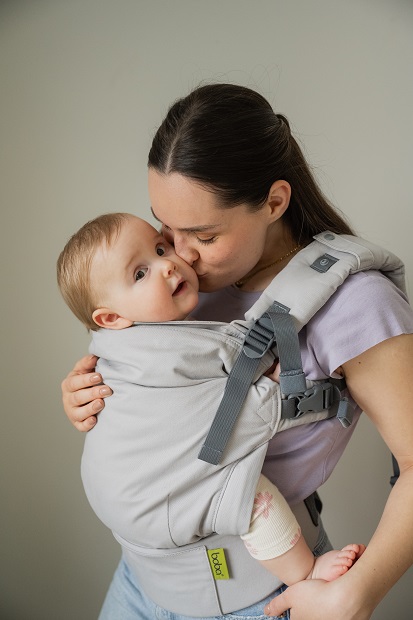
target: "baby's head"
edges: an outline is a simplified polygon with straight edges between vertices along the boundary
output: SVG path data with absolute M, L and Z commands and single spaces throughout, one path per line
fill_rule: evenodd
M 195 271 L 175 253 L 174 248 L 146 221 L 127 213 L 104 214 L 87 223 L 71 237 L 59 257 L 57 264 L 57 280 L 62 295 L 71 310 L 88 329 L 96 330 L 100 327 L 112 329 L 122 329 L 136 322 L 159 322 L 185 319 L 198 303 L 198 280 Z

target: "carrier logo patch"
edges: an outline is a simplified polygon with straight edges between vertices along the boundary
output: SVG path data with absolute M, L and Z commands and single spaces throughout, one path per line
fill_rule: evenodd
M 229 579 L 229 573 L 227 565 L 225 556 L 225 552 L 223 548 L 219 548 L 217 549 L 207 550 L 209 560 L 212 572 L 215 580 Z
M 338 259 L 326 253 L 325 253 L 314 261 L 310 266 L 310 267 L 319 272 L 323 273 L 328 271 L 332 265 L 334 265 L 338 260 Z

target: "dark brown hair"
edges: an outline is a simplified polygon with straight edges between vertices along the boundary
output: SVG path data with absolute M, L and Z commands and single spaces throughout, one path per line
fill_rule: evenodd
M 289 123 L 285 116 L 275 113 L 264 97 L 252 90 L 241 86 L 229 84 L 212 84 L 199 87 L 173 104 L 155 135 L 149 154 L 148 165 L 163 174 L 177 172 L 199 183 L 216 194 L 221 208 L 230 208 L 245 203 L 253 210 L 259 210 L 266 200 L 272 184 L 277 180 L 286 180 L 291 186 L 292 191 L 290 204 L 283 217 L 295 240 L 300 243 L 310 240 L 313 235 L 328 229 L 338 234 L 352 234 L 352 230 L 345 220 L 329 203 L 318 186 L 301 150 L 291 133 Z

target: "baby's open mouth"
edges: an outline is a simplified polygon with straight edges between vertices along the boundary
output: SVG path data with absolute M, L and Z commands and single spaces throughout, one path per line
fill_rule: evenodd
M 185 284 L 185 281 L 183 281 L 179 283 L 173 294 L 173 296 L 174 296 L 180 293 L 183 288 Z

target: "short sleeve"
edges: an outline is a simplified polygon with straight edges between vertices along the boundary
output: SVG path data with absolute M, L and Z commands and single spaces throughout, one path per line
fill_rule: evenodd
M 406 297 L 386 276 L 376 271 L 368 271 L 351 275 L 323 307 L 300 333 L 300 340 L 304 370 L 310 379 L 317 379 L 329 376 L 336 376 L 334 371 L 346 362 L 383 341 L 402 334 L 413 333 L 413 312 Z

